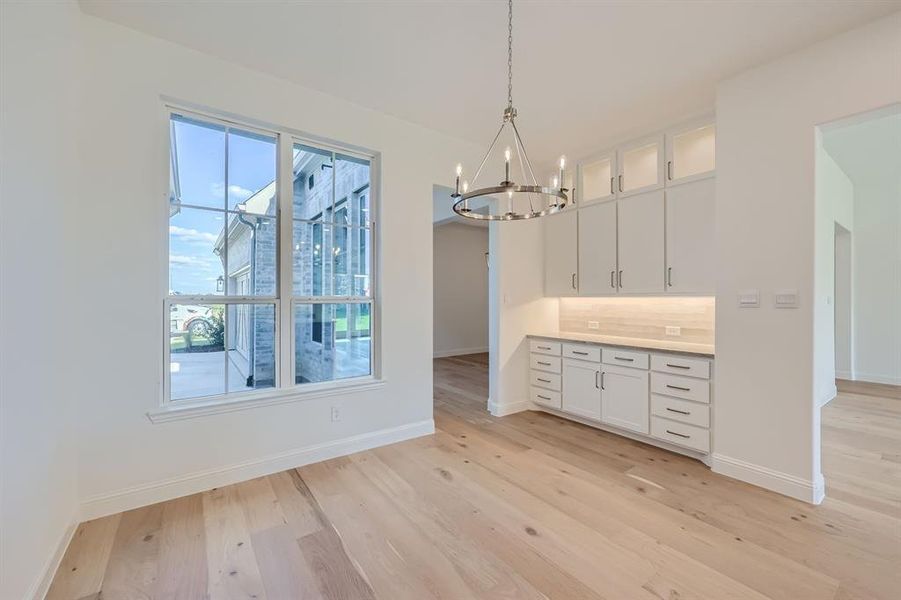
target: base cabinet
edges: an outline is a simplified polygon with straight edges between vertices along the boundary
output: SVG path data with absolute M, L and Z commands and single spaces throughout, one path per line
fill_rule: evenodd
M 617 427 L 644 434 L 649 433 L 648 371 L 643 370 L 626 368 L 604 365 L 601 377 L 602 387 L 601 395 L 602 401 L 601 421 Z
M 600 420 L 601 414 L 600 365 L 583 361 L 568 359 L 564 359 L 563 372 L 562 410 L 587 419 Z

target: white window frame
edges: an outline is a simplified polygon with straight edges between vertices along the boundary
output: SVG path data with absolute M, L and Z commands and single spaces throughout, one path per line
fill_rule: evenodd
M 164 167 L 165 201 L 161 203 L 161 224 L 163 256 L 161 273 L 163 305 L 163 322 L 162 383 L 159 409 L 146 413 L 152 422 L 162 422 L 342 394 L 360 392 L 381 387 L 386 383 L 381 376 L 381 353 L 378 222 L 381 159 L 378 152 L 340 144 L 298 131 L 169 100 L 163 98 L 166 138 Z M 169 295 L 169 173 L 171 161 L 171 119 L 173 114 L 276 137 L 277 257 L 276 296 Z M 295 297 L 293 293 L 293 177 L 282 174 L 293 174 L 293 148 L 297 143 L 369 161 L 370 179 L 368 194 L 369 208 L 370 254 L 368 268 L 370 281 L 368 297 L 340 296 Z M 170 345 L 170 309 L 172 304 L 263 304 L 275 306 L 275 387 L 271 388 L 184 399 L 171 400 Z M 296 384 L 295 363 L 294 307 L 299 303 L 346 304 L 365 303 L 370 305 L 370 375 L 311 383 Z

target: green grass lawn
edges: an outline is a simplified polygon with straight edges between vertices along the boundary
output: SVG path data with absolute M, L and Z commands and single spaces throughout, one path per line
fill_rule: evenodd
M 370 326 L 370 315 L 358 315 L 356 318 L 356 323 L 355 330 L 359 331 L 364 330 L 369 330 Z M 336 332 L 347 332 L 347 317 L 335 318 L 335 326 Z
M 170 336 L 170 351 L 180 351 L 186 349 L 187 345 L 185 340 L 185 336 Z M 192 347 L 197 348 L 203 348 L 212 345 L 212 343 L 207 337 L 196 335 L 192 337 Z

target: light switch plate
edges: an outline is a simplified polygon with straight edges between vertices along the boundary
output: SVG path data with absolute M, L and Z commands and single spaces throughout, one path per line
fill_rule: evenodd
M 798 308 L 798 290 L 794 289 L 784 289 L 774 291 L 774 306 L 777 308 Z
M 665 326 L 665 332 L 667 336 L 681 336 L 681 327 L 677 326 Z
M 591 329 L 595 330 L 599 329 L 599 322 L 597 321 L 588 321 L 588 329 Z
M 759 307 L 759 291 L 755 289 L 751 290 L 747 290 L 739 291 L 738 296 L 738 301 L 739 307 L 748 308 L 754 308 Z

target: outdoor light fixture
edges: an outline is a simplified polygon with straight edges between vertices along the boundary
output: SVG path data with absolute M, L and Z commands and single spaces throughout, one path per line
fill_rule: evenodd
M 512 102 L 512 0 L 508 0 L 508 105 L 504 111 L 502 124 L 474 176 L 471 183 L 473 188 L 470 192 L 470 182 L 463 179 L 463 164 L 456 165 L 455 188 L 451 197 L 455 200 L 453 210 L 461 216 L 472 219 L 505 221 L 535 218 L 559 212 L 568 205 L 568 191 L 565 187 L 565 158 L 560 158 L 558 176 L 551 179 L 547 186 L 539 185 L 515 123 L 517 112 Z M 514 148 L 508 147 L 504 150 L 504 177 L 498 184 L 479 188 L 474 187 L 504 130 L 509 127 Z M 515 154 L 523 180 L 532 183 L 520 184 L 513 181 L 511 175 L 511 162 Z M 470 201 L 477 198 L 487 199 L 477 207 L 472 206 Z

